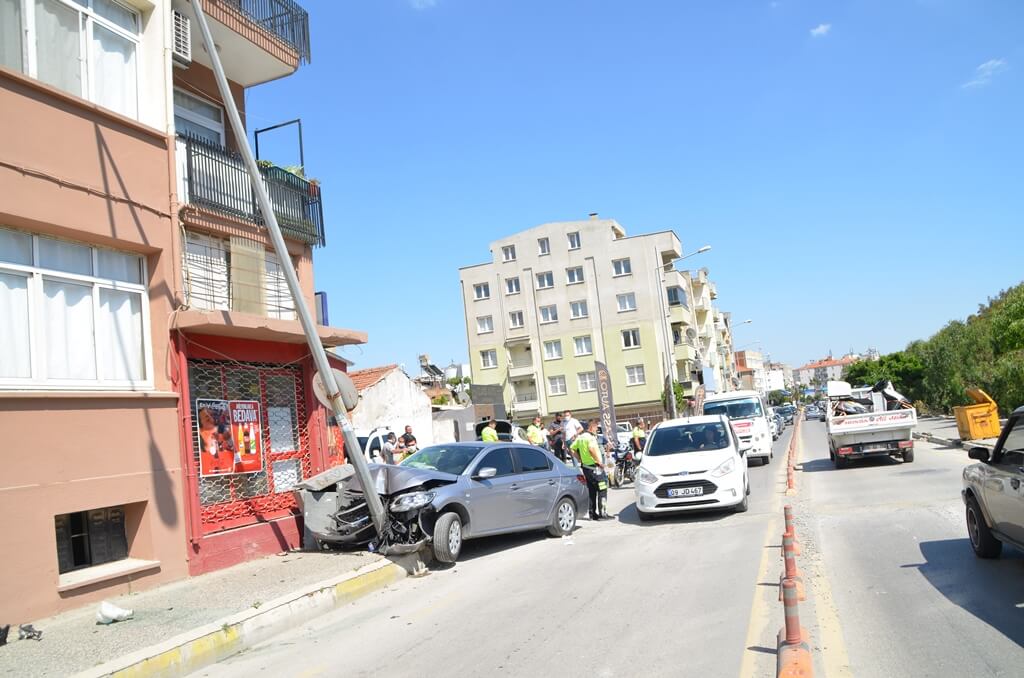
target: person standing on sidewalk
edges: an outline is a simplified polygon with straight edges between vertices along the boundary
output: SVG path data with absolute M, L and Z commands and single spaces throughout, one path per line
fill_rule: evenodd
M 586 430 L 577 436 L 570 448 L 574 457 L 582 468 L 587 484 L 590 502 L 590 518 L 595 521 L 608 517 L 606 508 L 607 504 L 607 491 L 608 481 L 604 469 L 604 455 L 597 439 L 597 433 L 598 423 L 596 419 L 592 419 L 587 422 Z
M 383 443 L 382 452 L 384 463 L 389 464 L 395 464 L 401 461 L 401 457 L 397 453 L 396 449 L 397 445 L 396 437 L 394 433 L 390 432 Z
M 551 451 L 563 462 L 569 460 L 564 443 L 564 433 L 562 423 L 561 413 L 556 413 L 554 419 L 548 427 L 548 440 Z

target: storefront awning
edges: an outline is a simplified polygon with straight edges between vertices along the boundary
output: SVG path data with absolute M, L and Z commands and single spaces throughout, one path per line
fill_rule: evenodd
M 231 311 L 208 311 L 193 309 L 176 311 L 171 318 L 170 329 L 210 335 L 233 337 L 261 341 L 270 341 L 288 343 L 304 343 L 306 339 L 298 320 L 284 320 Z M 367 333 L 359 331 L 318 325 L 317 330 L 323 346 L 328 347 L 367 343 Z

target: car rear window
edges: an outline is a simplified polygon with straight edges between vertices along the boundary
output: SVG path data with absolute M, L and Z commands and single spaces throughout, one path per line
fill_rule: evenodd
M 682 453 L 723 449 L 729 446 L 729 438 L 724 426 L 721 422 L 709 422 L 657 428 L 651 436 L 644 451 L 645 456 L 661 456 Z
M 731 419 L 755 417 L 762 416 L 763 412 L 759 398 L 750 397 L 741 399 L 718 401 L 704 404 L 703 413 L 706 415 L 713 415 L 720 414 L 728 416 Z

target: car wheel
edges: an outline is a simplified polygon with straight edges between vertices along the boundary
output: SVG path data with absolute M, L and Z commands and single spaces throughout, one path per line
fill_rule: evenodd
M 911 448 L 906 450 L 902 454 L 902 458 L 905 463 L 912 463 L 914 460 L 914 450 Z
M 573 501 L 567 497 L 560 500 L 554 512 L 552 523 L 548 528 L 548 531 L 551 536 L 558 537 L 569 535 L 573 532 L 576 524 L 576 507 Z
M 440 562 L 449 563 L 455 563 L 460 553 L 463 541 L 462 534 L 462 523 L 458 513 L 449 512 L 441 515 L 435 524 L 433 534 L 433 549 L 435 558 Z
M 998 558 L 1002 549 L 1002 544 L 992 533 L 986 522 L 976 499 L 972 496 L 967 499 L 966 512 L 966 518 L 968 533 L 972 548 L 978 557 L 988 559 Z
M 637 514 L 641 522 L 649 522 L 654 520 L 654 515 L 649 513 L 643 512 L 637 508 Z

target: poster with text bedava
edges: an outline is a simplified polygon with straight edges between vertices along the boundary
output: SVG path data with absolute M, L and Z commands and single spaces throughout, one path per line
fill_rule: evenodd
M 208 399 L 196 399 L 196 420 L 198 428 L 198 443 L 200 447 L 200 475 L 204 477 L 257 472 L 263 470 L 259 403 L 255 401 L 232 401 Z

